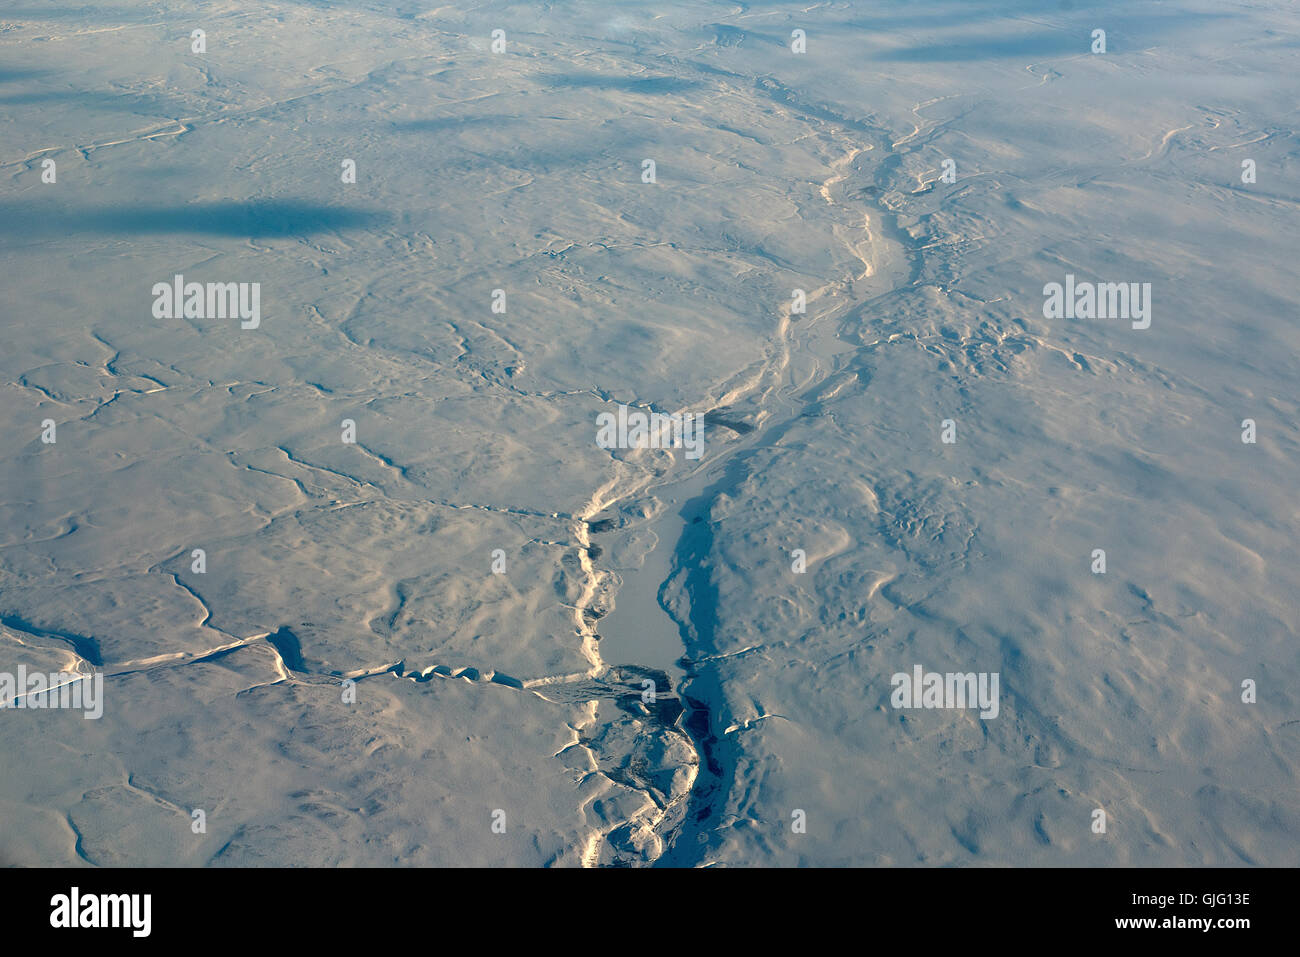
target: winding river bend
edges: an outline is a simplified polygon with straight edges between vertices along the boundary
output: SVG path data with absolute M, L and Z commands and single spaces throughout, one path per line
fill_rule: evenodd
M 895 290 L 912 286 L 918 273 L 889 206 L 881 202 L 897 165 L 890 135 L 875 129 L 869 137 L 853 129 L 844 153 L 819 192 L 829 205 L 850 205 L 862 213 L 862 235 L 844 234 L 849 274 L 808 293 L 809 313 L 782 320 L 768 363 L 745 396 L 730 396 L 726 417 L 710 416 L 714 423 L 705 432 L 705 455 L 690 471 L 679 457 L 676 477 L 641 488 L 627 498 L 657 500 L 660 509 L 643 525 L 653 543 L 637 567 L 611 567 L 620 579 L 613 610 L 600 622 L 600 654 L 606 665 L 633 664 L 667 673 L 686 710 L 676 725 L 692 739 L 700 764 L 687 811 L 675 833 L 664 835 L 669 848 L 658 864 L 697 865 L 703 832 L 712 827 L 716 802 L 728 785 L 727 761 L 717 714 L 721 701 L 694 667 L 694 659 L 711 644 L 711 636 L 722 626 L 710 594 L 711 506 L 720 494 L 734 495 L 751 471 L 750 459 L 756 452 L 779 446 L 786 432 L 802 416 L 813 414 L 838 391 L 832 380 L 864 347 L 856 332 Z M 666 608 L 666 587 L 676 579 L 690 606 Z

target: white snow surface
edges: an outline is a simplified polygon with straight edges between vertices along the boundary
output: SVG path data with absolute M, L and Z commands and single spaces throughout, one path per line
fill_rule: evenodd
M 417 3 L 412 0 L 14 3 L 0 4 L 0 436 L 0 671 L 102 671 L 105 713 L 0 709 L 0 863 L 24 865 L 1300 865 L 1297 481 L 1300 12 L 1283 0 L 824 2 Z M 707 414 L 704 454 L 597 446 L 596 415 L 618 409 Z M 1000 675 L 1000 713 L 893 708 L 891 675 L 925 670 Z M 1151 321 L 1044 317 L 1044 285 L 1077 280 L 1151 284 Z M 153 285 L 186 281 L 260 283 L 261 321 L 153 316 Z

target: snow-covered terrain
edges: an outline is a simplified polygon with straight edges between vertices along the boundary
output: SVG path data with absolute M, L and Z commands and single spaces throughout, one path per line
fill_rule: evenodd
M 722 2 L 429 3 L 408 0 L 108 1 L 89 6 L 9 0 L 0 5 L 0 436 L 0 671 L 102 673 L 103 717 L 71 709 L 0 708 L 0 863 L 122 865 L 1295 865 L 1300 862 L 1297 467 L 1300 13 L 1286 0 Z M 704 416 L 703 450 L 601 447 L 596 417 L 620 411 Z M 997 710 L 899 706 L 893 677 L 922 671 L 998 676 Z M 257 288 L 257 314 L 159 304 L 176 278 Z M 1098 308 L 1052 312 L 1045 288 L 1099 286 Z

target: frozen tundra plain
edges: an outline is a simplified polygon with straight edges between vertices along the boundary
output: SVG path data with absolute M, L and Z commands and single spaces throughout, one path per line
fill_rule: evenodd
M 103 718 L 71 710 L 0 710 L 0 863 L 15 865 L 1294 865 L 1300 863 L 1297 442 L 1300 10 L 1284 0 L 823 2 L 96 2 L 6 1 L 0 8 L 0 240 L 4 320 L 0 366 L 0 670 L 102 672 Z M 704 453 L 597 446 L 596 416 L 619 408 L 707 414 Z M 891 676 L 917 667 L 1000 675 L 999 711 L 894 708 Z M 1045 285 L 1076 281 L 1151 283 L 1149 328 L 1118 318 L 1045 318 Z M 152 286 L 185 281 L 260 283 L 260 325 L 229 318 L 155 318 Z

